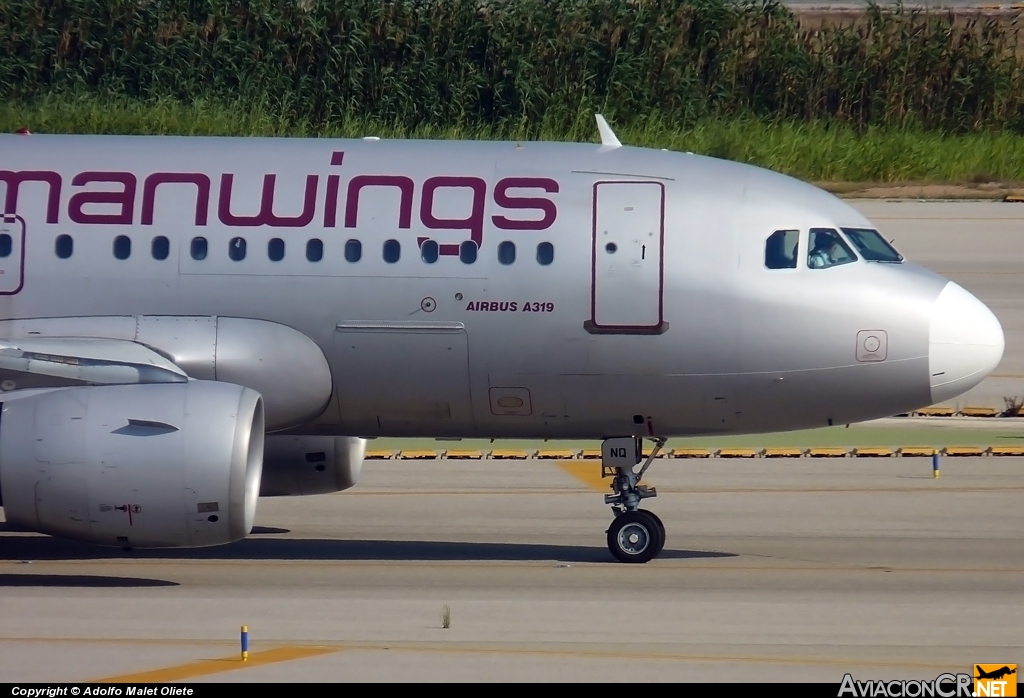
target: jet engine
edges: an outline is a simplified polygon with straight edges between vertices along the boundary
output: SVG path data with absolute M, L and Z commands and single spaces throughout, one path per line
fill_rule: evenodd
M 180 383 L 60 388 L 4 402 L 0 416 L 0 496 L 8 522 L 20 528 L 100 544 L 130 547 L 197 547 L 224 544 L 244 538 L 252 528 L 260 486 L 264 441 L 264 411 L 262 398 L 256 391 L 233 384 L 209 381 L 191 381 Z
M 361 438 L 326 436 L 266 436 L 264 454 L 263 472 L 260 496 L 295 496 L 332 493 L 351 488 L 359 478 L 365 454 L 366 440 Z

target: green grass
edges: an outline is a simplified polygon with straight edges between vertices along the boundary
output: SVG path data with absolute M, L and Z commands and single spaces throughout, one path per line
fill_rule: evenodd
M 824 26 L 801 19 L 773 0 L 385 0 L 224 2 L 220 0 L 3 0 L 0 9 L 0 101 L 33 99 L 48 95 L 82 92 L 136 99 L 209 100 L 263 106 L 262 125 L 312 123 L 320 130 L 348 117 L 416 127 L 422 124 L 484 126 L 517 124 L 535 138 L 548 123 L 572 132 L 582 111 L 600 109 L 620 125 L 643 129 L 649 120 L 692 125 L 701 120 L 751 114 L 771 120 L 846 124 L 855 128 L 916 126 L 963 133 L 1005 129 L 1024 134 L 1024 64 L 1016 25 L 995 18 L 870 4 L 857 21 Z
M 756 118 L 704 119 L 685 129 L 655 115 L 616 130 L 624 144 L 699 153 L 759 165 L 807 180 L 838 182 L 913 182 L 1024 181 L 1024 135 L 1003 131 L 948 133 L 918 128 L 870 127 L 860 134 L 851 126 L 840 124 L 774 122 Z M 27 127 L 34 133 L 202 135 L 226 136 L 357 137 L 372 135 L 388 138 L 489 139 L 512 140 L 597 141 L 592 112 L 580 112 L 568 128 L 546 123 L 538 127 L 526 123 L 476 127 L 423 125 L 410 129 L 400 125 L 354 119 L 318 125 L 285 117 L 266 105 L 228 104 L 199 101 L 188 104 L 171 100 L 147 101 L 90 96 L 51 96 L 27 102 L 9 102 L 0 106 L 0 133 Z

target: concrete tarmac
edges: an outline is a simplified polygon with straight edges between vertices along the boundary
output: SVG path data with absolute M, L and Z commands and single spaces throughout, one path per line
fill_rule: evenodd
M 614 563 L 603 541 L 610 514 L 602 502 L 596 462 L 384 461 L 369 463 L 357 488 L 334 495 L 260 500 L 254 535 L 234 545 L 202 550 L 121 552 L 27 534 L 0 532 L 0 681 L 406 681 L 773 681 L 782 680 L 839 682 L 847 671 L 857 679 L 933 678 L 943 672 L 969 671 L 972 663 L 1024 661 L 1024 507 L 1024 460 L 995 458 L 947 459 L 935 480 L 929 459 L 660 460 L 649 473 L 660 495 L 648 503 L 667 526 L 668 542 L 661 558 L 643 566 Z M 245 665 L 238 660 L 238 631 L 244 623 L 249 628 L 252 657 Z M 450 628 L 441 627 L 443 606 L 450 608 Z

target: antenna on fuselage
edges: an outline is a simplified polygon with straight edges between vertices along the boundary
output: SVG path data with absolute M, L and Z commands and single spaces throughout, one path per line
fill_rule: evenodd
M 595 116 L 601 140 L 602 146 L 619 147 L 622 145 L 607 122 L 601 114 L 596 114 Z

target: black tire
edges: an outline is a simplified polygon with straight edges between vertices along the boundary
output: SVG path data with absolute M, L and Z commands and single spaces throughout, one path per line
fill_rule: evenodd
M 655 553 L 655 556 L 659 556 L 664 547 L 666 540 L 666 532 L 665 527 L 660 518 L 653 512 L 647 512 L 652 517 L 653 517 L 660 530 L 660 540 L 659 545 Z
M 617 560 L 627 563 L 645 563 L 654 558 L 664 545 L 664 536 L 658 519 L 645 510 L 637 510 L 623 513 L 614 519 L 607 533 L 607 541 L 610 552 Z

